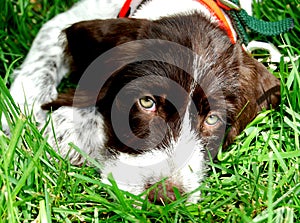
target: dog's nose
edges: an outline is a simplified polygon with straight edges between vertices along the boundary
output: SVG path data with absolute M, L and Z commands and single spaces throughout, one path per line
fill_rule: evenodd
M 159 184 L 149 191 L 148 196 L 148 200 L 152 203 L 160 205 L 163 205 L 171 202 L 176 200 L 176 196 L 174 191 L 174 187 L 180 194 L 180 187 L 177 186 L 171 183 L 168 183 L 167 182 Z M 152 186 L 152 185 L 148 185 L 147 188 L 153 187 Z

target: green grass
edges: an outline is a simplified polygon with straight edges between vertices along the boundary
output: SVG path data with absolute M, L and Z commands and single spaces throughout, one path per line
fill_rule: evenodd
M 20 115 L 16 106 L 10 96 L 5 84 L 10 82 L 12 70 L 17 68 L 23 60 L 35 35 L 42 24 L 53 16 L 71 5 L 72 1 L 53 0 L 49 1 L 7 0 L 0 4 L 0 72 L 0 112 L 12 119 L 10 139 L 0 131 L 0 222 L 79 222 L 269 222 L 300 222 L 300 148 L 299 144 L 300 126 L 300 89 L 299 60 L 277 64 L 272 73 L 281 79 L 282 102 L 280 107 L 275 110 L 262 112 L 245 130 L 228 150 L 219 153 L 217 162 L 209 164 L 212 169 L 199 189 L 203 195 L 199 204 L 189 205 L 184 203 L 184 197 L 166 206 L 152 205 L 140 197 L 119 190 L 111 178 L 112 186 L 104 185 L 95 169 L 85 166 L 79 168 L 71 165 L 67 160 L 63 160 L 47 143 L 45 139 L 32 123 L 31 118 Z M 262 4 L 256 5 L 254 11 L 257 17 L 272 21 L 288 16 L 295 18 L 295 28 L 290 33 L 270 39 L 284 55 L 292 59 L 300 53 L 299 24 L 300 0 L 277 0 L 269 1 L 265 0 Z M 49 154 L 55 158 L 49 160 Z M 254 36 L 259 39 L 266 38 Z

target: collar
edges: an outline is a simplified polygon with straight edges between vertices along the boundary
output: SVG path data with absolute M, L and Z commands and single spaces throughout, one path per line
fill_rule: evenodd
M 144 1 L 142 0 L 126 0 L 118 15 L 118 18 L 131 17 L 140 4 Z
M 215 18 L 218 23 L 220 28 L 224 30 L 232 43 L 235 44 L 237 40 L 235 31 L 231 24 L 230 20 L 223 10 L 223 9 L 227 10 L 231 9 L 235 9 L 230 5 L 226 4 L 227 0 L 195 0 L 207 8 L 211 15 Z M 121 18 L 127 17 L 131 17 L 135 11 L 142 2 L 144 0 L 126 0 L 123 6 L 120 11 L 118 17 Z

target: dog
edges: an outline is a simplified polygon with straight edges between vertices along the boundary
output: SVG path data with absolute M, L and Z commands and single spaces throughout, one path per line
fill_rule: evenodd
M 86 161 L 83 156 L 70 147 L 69 142 L 73 143 L 85 153 L 100 163 L 102 167 L 100 171 L 104 182 L 109 183 L 107 176 L 111 173 L 121 189 L 137 194 L 149 189 L 148 198 L 152 203 L 164 203 L 176 200 L 174 188 L 182 195 L 188 194 L 188 201 L 194 203 L 199 200 L 200 194 L 197 190 L 206 173 L 206 161 L 214 159 L 221 145 L 225 149 L 256 115 L 263 109 L 276 108 L 280 99 L 279 82 L 264 66 L 248 55 L 238 42 L 234 33 L 230 37 L 227 30 L 221 27 L 219 22 L 206 6 L 195 0 L 151 0 L 139 2 L 124 13 L 130 14 L 130 18 L 121 18 L 120 13 L 123 8 L 124 0 L 82 0 L 69 10 L 58 15 L 44 25 L 38 34 L 23 64 L 15 73 L 15 79 L 9 91 L 21 108 L 27 106 L 32 110 L 39 125 L 44 126 L 50 110 L 52 124 L 46 127 L 45 133 L 49 138 L 48 142 L 63 156 L 69 159 L 73 165 L 81 165 Z M 58 93 L 57 86 L 68 72 L 68 77 L 77 87 Z M 155 188 L 153 186 L 160 181 L 164 181 Z

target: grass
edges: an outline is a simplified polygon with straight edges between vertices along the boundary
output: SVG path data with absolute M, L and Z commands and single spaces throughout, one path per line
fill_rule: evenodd
M 282 62 L 272 67 L 272 71 L 281 81 L 282 100 L 279 109 L 261 112 L 248 126 L 227 151 L 221 151 L 218 155 L 218 162 L 210 163 L 211 169 L 206 179 L 200 187 L 202 198 L 198 204 L 184 204 L 184 197 L 173 203 L 163 206 L 154 205 L 137 196 L 119 190 L 111 177 L 112 186 L 102 184 L 98 174 L 92 167 L 84 166 L 79 168 L 71 165 L 67 160 L 63 160 L 46 142 L 29 117 L 24 117 L 13 102 L 5 85 L 9 86 L 12 70 L 17 68 L 23 60 L 38 30 L 44 22 L 71 5 L 72 1 L 19 0 L 11 1 L 7 0 L 0 4 L 0 81 L 0 112 L 11 119 L 11 138 L 0 132 L 0 222 L 254 222 L 300 222 L 300 148 L 299 144 L 300 126 L 300 90 L 299 59 L 293 61 L 294 56 L 300 55 L 300 28 L 299 24 L 300 6 L 299 0 L 264 1 L 253 8 L 257 17 L 272 21 L 288 16 L 295 18 L 295 28 L 287 34 L 267 39 L 278 46 L 283 55 L 290 58 L 290 62 Z M 265 39 L 263 37 L 252 36 L 258 39 Z M 56 158 L 50 160 L 48 154 Z

